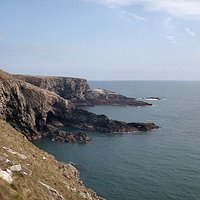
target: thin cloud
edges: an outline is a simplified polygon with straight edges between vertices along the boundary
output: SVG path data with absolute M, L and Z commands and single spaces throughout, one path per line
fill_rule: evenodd
M 166 35 L 165 37 L 170 43 L 175 44 L 177 43 L 176 37 L 173 35 Z
M 132 12 L 128 12 L 123 10 L 124 11 L 120 11 L 119 14 L 121 18 L 126 19 L 131 21 L 140 20 L 138 21 L 143 21 L 147 20 L 143 17 L 137 14 Z
M 185 28 L 186 33 L 191 36 L 194 37 L 196 37 L 198 35 L 190 29 L 189 28 Z
M 150 11 L 164 11 L 170 15 L 176 17 L 189 20 L 200 20 L 200 0 L 89 0 L 94 2 L 102 3 L 109 6 L 119 6 L 124 7 L 122 6 L 137 5 L 142 5 L 144 8 L 149 10 Z

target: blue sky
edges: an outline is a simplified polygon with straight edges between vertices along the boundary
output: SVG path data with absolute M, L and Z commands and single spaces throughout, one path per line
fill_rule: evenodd
M 200 80 L 200 0 L 55 0 L 36 0 L 32 1 L 26 0 L 0 0 L 0 65 L 2 69 L 12 73 L 18 73 L 38 75 L 54 75 L 80 77 L 86 78 L 90 80 Z

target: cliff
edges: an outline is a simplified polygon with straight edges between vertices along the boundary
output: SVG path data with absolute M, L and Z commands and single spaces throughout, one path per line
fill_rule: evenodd
M 51 77 L 39 76 L 19 75 L 14 75 L 16 78 L 27 82 L 44 89 L 55 93 L 64 98 L 64 99 L 68 99 L 74 101 L 84 99 L 84 94 L 89 88 L 89 84 L 88 86 L 87 80 L 78 78 L 64 77 Z
M 3 200 L 50 200 L 86 200 L 84 199 L 93 200 L 103 200 L 99 197 L 91 190 L 86 188 L 85 187 L 82 182 L 79 178 L 79 172 L 72 165 L 59 162 L 55 160 L 53 156 L 41 150 L 36 147 L 31 143 L 19 132 L 12 128 L 9 124 L 4 121 L 0 120 L 0 128 L 1 132 L 0 137 L 0 199 Z
M 55 93 L 64 98 L 72 101 L 75 105 L 82 106 L 108 105 L 112 105 L 133 106 L 148 106 L 153 104 L 151 104 L 143 101 L 139 101 L 134 98 L 129 98 L 127 97 L 108 90 L 99 88 L 95 89 L 90 89 L 90 87 L 85 79 L 74 78 L 64 77 L 51 77 L 39 76 L 19 75 L 14 75 L 16 78 L 27 82 L 44 89 Z
M 60 116 L 68 110 L 72 108 L 72 104 L 69 100 L 64 99 L 52 92 L 47 91 L 26 82 L 19 80 L 15 78 L 11 75 L 0 70 L 0 118 L 5 120 L 11 124 L 16 129 L 21 131 L 29 138 L 36 138 L 41 137 L 41 132 L 46 124 L 49 114 L 56 116 Z
M 130 132 L 150 130 L 158 127 L 153 123 L 127 123 L 109 119 L 103 115 L 96 115 L 96 114 L 74 108 L 73 103 L 69 100 L 64 99 L 55 93 L 38 87 L 17 78 L 0 70 L 0 118 L 5 120 L 11 124 L 15 128 L 25 134 L 28 140 L 37 139 L 45 135 L 52 136 L 55 138 L 55 134 L 65 138 L 65 141 L 77 142 L 83 139 L 82 135 L 80 134 L 72 136 L 71 134 L 64 133 L 60 129 L 53 127 L 57 124 L 61 124 L 69 127 L 78 128 L 84 130 L 94 130 L 112 132 Z M 84 137 L 87 142 L 91 139 L 85 137 Z M 77 136 L 81 136 L 78 140 Z

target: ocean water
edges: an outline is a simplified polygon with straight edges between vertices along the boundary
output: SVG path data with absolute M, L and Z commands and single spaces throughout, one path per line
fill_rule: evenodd
M 35 142 L 37 146 L 52 154 L 60 161 L 75 163 L 80 172 L 81 177 L 87 187 L 91 188 L 97 192 L 97 194 L 109 200 L 200 200 L 200 82 L 142 81 L 98 81 L 89 83 L 94 88 L 99 87 L 106 88 L 131 97 L 141 98 L 151 96 L 161 97 L 166 100 L 156 101 L 151 101 L 154 105 L 150 107 L 141 107 L 99 106 L 87 109 L 98 114 L 102 113 L 112 118 L 129 122 L 133 121 L 140 122 L 154 122 L 161 127 L 160 129 L 145 133 L 119 135 L 115 135 L 110 133 L 87 132 L 93 138 L 91 142 L 85 145 L 61 143 L 54 143 L 47 139 L 43 139 Z

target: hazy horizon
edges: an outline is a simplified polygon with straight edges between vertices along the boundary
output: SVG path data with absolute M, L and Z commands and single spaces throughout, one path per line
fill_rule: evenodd
M 0 11 L 0 24 L 1 28 L 0 33 L 0 67 L 7 72 L 20 74 L 62 76 L 75 77 L 84 78 L 88 80 L 153 80 L 157 81 L 164 80 L 176 80 L 185 81 L 192 80 L 196 81 L 200 80 L 200 71 L 199 67 L 200 59 L 200 30 L 199 26 L 200 20 L 200 1 L 196 0 L 179 0 L 177 1 L 169 0 L 73 0 L 43 1 L 37 0 L 33 1 L 17 0 L 6 1 L 0 0 L 1 4 Z

